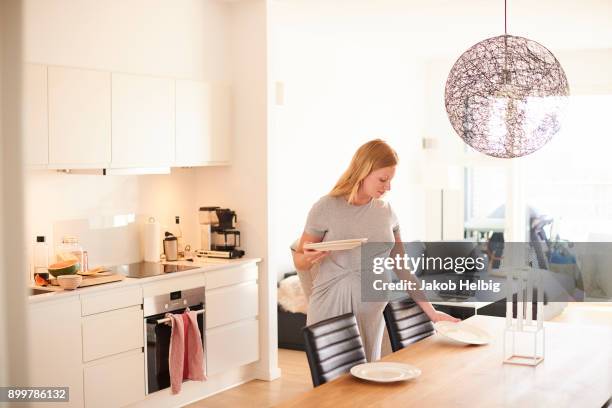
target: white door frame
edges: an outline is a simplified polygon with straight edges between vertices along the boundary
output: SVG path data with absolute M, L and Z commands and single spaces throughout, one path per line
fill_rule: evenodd
M 0 203 L 0 283 L 0 362 L 0 386 L 28 386 L 28 354 L 26 300 L 26 271 L 27 265 L 24 246 L 23 189 L 24 191 L 23 172 L 21 120 L 22 115 L 21 92 L 22 64 L 22 30 L 23 6 L 21 0 L 2 0 L 0 5 L 0 188 L 2 199 Z

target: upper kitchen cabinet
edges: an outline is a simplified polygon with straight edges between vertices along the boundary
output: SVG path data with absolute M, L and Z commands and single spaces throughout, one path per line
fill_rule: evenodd
M 176 166 L 195 166 L 229 164 L 231 157 L 231 89 L 228 85 L 207 83 L 198 81 L 184 80 L 176 80 Z
M 111 82 L 110 73 L 106 72 L 71 68 L 55 67 L 48 67 L 49 143 L 49 168 L 79 168 L 106 167 L 111 163 Z
M 162 78 L 112 73 L 112 160 L 111 167 L 115 168 L 136 167 L 168 167 L 173 165 L 175 161 L 175 80 L 168 78 Z
M 24 140 L 24 157 L 26 165 L 30 167 L 38 167 L 45 168 L 48 163 L 48 114 L 47 91 L 47 67 L 43 65 L 33 64 L 26 64 L 24 72 L 24 90 L 23 110 L 24 118 L 23 122 Z

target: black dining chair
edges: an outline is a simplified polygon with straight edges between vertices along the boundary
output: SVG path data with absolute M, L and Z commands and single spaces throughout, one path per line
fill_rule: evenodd
M 314 388 L 350 371 L 351 367 L 366 362 L 365 352 L 355 317 L 352 313 L 342 315 L 331 318 L 303 328 L 306 352 Z
M 429 318 L 417 304 L 410 298 L 406 298 L 401 300 L 389 302 L 385 308 L 383 313 L 393 352 L 397 351 L 411 344 L 430 336 L 434 334 L 434 328 L 433 324 Z

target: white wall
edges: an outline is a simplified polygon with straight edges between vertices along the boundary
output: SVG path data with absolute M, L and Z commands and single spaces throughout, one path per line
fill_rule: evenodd
M 241 243 L 248 257 L 259 257 L 263 259 L 260 265 L 259 297 L 260 341 L 260 363 L 258 378 L 269 380 L 279 377 L 277 347 L 276 280 L 269 268 L 269 256 L 268 235 L 269 223 L 273 221 L 268 212 L 267 153 L 268 139 L 266 84 L 268 80 L 267 67 L 267 0 L 251 0 L 231 3 L 231 67 L 233 79 L 233 111 L 234 117 L 232 165 L 228 167 L 197 168 L 197 206 L 215 205 L 234 209 L 238 216 L 238 227 L 241 232 Z
M 269 136 L 269 184 L 270 216 L 275 220 L 268 235 L 271 252 L 270 264 L 278 276 L 293 269 L 288 247 L 292 241 L 301 235 L 308 211 L 316 200 L 330 191 L 359 145 L 374 138 L 382 138 L 398 151 L 400 162 L 389 198 L 400 219 L 404 241 L 422 237 L 423 194 L 418 184 L 421 157 L 420 140 L 423 135 L 423 85 L 425 73 L 415 60 L 411 50 L 417 40 L 407 41 L 380 27 L 364 25 L 360 19 L 330 17 L 335 7 L 331 2 L 289 2 L 273 1 L 271 5 L 270 39 L 271 43 L 270 92 L 273 97 L 279 82 L 284 89 L 284 100 L 281 105 L 271 96 L 271 130 Z
M 230 68 L 231 26 L 231 4 L 214 0 L 181 0 L 170 2 L 159 0 L 111 0 L 102 2 L 89 0 L 25 0 L 24 5 L 24 24 L 25 30 L 24 57 L 27 62 L 199 80 L 231 82 L 233 73 Z M 35 235 L 47 235 L 52 243 L 53 222 L 88 218 L 93 216 L 132 213 L 157 216 L 163 224 L 170 224 L 174 215 L 181 216 L 185 242 L 197 247 L 199 243 L 197 228 L 196 171 L 192 169 L 173 169 L 172 175 L 144 176 L 115 176 L 69 175 L 48 171 L 28 171 L 26 218 L 28 222 L 26 233 L 27 246 L 30 251 Z

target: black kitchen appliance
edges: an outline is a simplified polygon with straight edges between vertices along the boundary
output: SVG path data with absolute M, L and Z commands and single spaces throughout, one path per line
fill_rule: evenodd
M 211 225 L 212 242 L 210 251 L 202 251 L 203 255 L 208 257 L 233 259 L 242 257 L 245 253 L 244 250 L 238 249 L 241 245 L 240 240 L 240 231 L 236 229 L 237 215 L 233 210 L 226 208 L 217 208 L 215 211 L 218 223 Z
M 113 267 L 112 270 L 129 278 L 143 278 L 188 270 L 197 269 L 197 267 L 168 264 L 163 264 L 152 262 L 140 262 L 138 263 L 126 264 Z
M 205 355 L 206 355 L 205 340 L 205 287 L 197 288 L 173 292 L 161 295 L 145 298 L 143 302 L 143 308 L 146 339 L 145 347 L 147 380 L 146 385 L 146 393 L 148 394 L 170 387 L 169 362 L 169 352 L 171 331 L 170 318 L 165 316 L 168 313 L 180 314 L 184 312 L 187 307 L 198 314 L 197 319 Z M 206 372 L 206 366 L 203 371 Z

